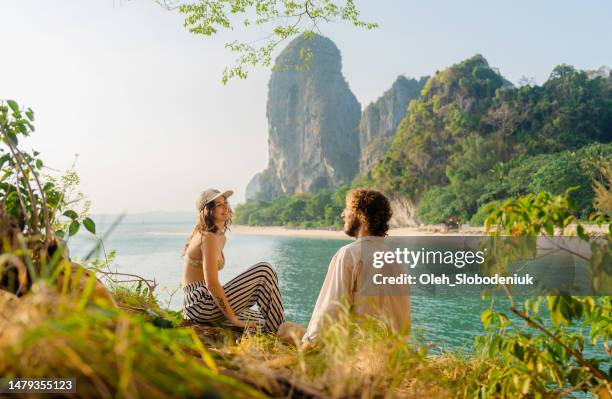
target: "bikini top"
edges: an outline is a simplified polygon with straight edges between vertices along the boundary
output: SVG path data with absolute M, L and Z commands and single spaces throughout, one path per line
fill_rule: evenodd
M 185 254 L 185 257 L 189 266 L 197 268 L 201 268 L 203 264 L 202 260 L 196 259 L 191 258 L 188 254 Z M 224 266 L 225 260 L 223 252 L 222 253 L 222 258 L 221 258 L 217 260 L 217 264 L 218 270 L 221 270 Z
M 201 268 L 203 265 L 203 260 L 198 259 L 194 259 L 189 256 L 188 253 L 185 253 L 185 257 L 187 261 L 187 264 L 191 267 L 197 268 Z M 225 259 L 223 251 L 221 253 L 221 258 L 217 259 L 217 266 L 218 270 L 220 270 L 224 267 L 225 261 Z M 201 241 L 200 244 L 201 246 Z

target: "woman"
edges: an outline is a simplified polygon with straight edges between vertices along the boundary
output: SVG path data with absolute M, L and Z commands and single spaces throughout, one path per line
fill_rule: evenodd
M 234 326 L 243 328 L 261 326 L 264 332 L 276 333 L 279 327 L 285 320 L 283 305 L 278 285 L 278 279 L 275 271 L 269 263 L 261 262 L 254 265 L 222 286 L 219 281 L 218 271 L 222 269 L 225 263 L 223 251 L 226 241 L 225 233 L 231 221 L 232 212 L 227 199 L 234 191 L 221 192 L 215 189 L 208 189 L 201 193 L 196 203 L 198 214 L 198 221 L 185 247 L 184 254 L 183 294 L 184 292 L 183 315 L 185 319 L 200 322 L 220 321 L 226 319 Z M 258 310 L 250 309 L 254 304 L 258 305 Z

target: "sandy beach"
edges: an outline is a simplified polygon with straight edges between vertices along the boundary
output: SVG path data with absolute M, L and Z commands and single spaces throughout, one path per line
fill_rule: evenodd
M 259 226 L 231 225 L 229 234 L 244 235 L 279 236 L 308 238 L 331 239 L 336 239 L 345 240 L 350 239 L 343 231 L 337 230 L 315 229 L 302 229 L 288 228 L 281 226 Z M 407 237 L 430 236 L 454 236 L 477 235 L 486 235 L 484 227 L 462 227 L 458 230 L 446 231 L 442 225 L 429 225 L 420 227 L 398 227 L 389 229 L 389 236 L 402 236 Z M 606 233 L 607 229 L 593 225 L 585 225 L 585 231 L 598 235 Z M 172 229 L 172 233 L 190 234 L 191 229 Z M 574 230 L 571 226 L 566 231 L 566 235 L 570 235 Z M 559 235 L 560 231 L 555 233 Z
M 313 238 L 336 239 L 350 239 L 343 231 L 337 230 L 313 229 L 293 229 L 280 226 L 256 226 L 234 225 L 231 228 L 231 234 L 245 235 L 289 236 L 294 237 Z M 392 228 L 389 232 L 389 236 L 431 236 L 464 235 L 480 235 L 484 234 L 484 228 L 473 227 L 463 228 L 457 231 L 445 232 L 441 227 L 435 226 L 427 226 L 423 227 L 412 227 Z

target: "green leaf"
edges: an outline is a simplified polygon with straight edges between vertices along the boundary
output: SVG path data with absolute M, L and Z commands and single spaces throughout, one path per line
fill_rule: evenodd
M 554 234 L 554 226 L 552 221 L 549 220 L 545 222 L 544 226 L 546 231 L 549 236 L 553 236 Z
M 513 348 L 514 354 L 520 361 L 524 360 L 524 350 L 522 346 L 518 343 L 515 343 Z
M 552 310 L 551 314 L 551 318 L 554 325 L 557 326 L 562 323 L 565 319 L 563 315 L 559 306 L 558 306 Z
M 94 222 L 91 218 L 87 217 L 83 220 L 83 224 L 86 229 L 86 230 L 95 235 L 96 233 L 96 227 Z
M 560 299 L 559 306 L 560 304 L 559 308 L 561 315 L 563 324 L 567 324 L 572 321 L 573 315 L 573 310 L 571 304 L 571 297 L 567 298 L 568 297 L 563 297 Z
M 33 122 L 34 120 L 34 114 L 33 112 L 29 107 L 25 113 L 28 119 Z
M 573 386 L 574 386 L 579 383 L 580 379 L 581 370 L 577 368 L 573 368 L 568 375 L 568 379 Z
M 489 356 L 492 356 L 498 352 L 500 343 L 501 343 L 501 338 L 499 335 L 495 335 L 492 339 L 489 346 L 488 351 Z
M 10 160 L 11 156 L 11 155 L 7 153 L 1 157 L 0 158 L 0 169 L 4 164 L 5 163 Z
M 18 144 L 18 139 L 15 133 L 9 131 L 8 133 L 7 131 L 8 140 L 13 146 L 17 146 Z
M 64 231 L 60 230 L 57 230 L 55 233 L 56 236 L 60 238 L 64 238 L 65 235 Z
M 525 394 L 529 393 L 530 383 L 531 385 L 531 380 L 530 378 L 526 378 L 523 382 L 522 391 L 520 391 L 524 394 Z
M 74 211 L 72 210 L 68 210 L 64 212 L 63 215 L 70 218 L 70 219 L 75 220 L 78 218 L 78 214 Z
M 7 103 L 12 110 L 14 114 L 19 114 L 19 107 L 17 103 L 13 100 L 7 100 Z
M 163 318 L 159 317 L 160 316 L 156 316 L 152 319 L 152 323 L 157 327 L 162 328 L 172 328 L 173 326 L 172 322 Z
M 74 235 L 78 232 L 80 227 L 80 223 L 78 221 L 74 220 L 73 220 L 70 225 L 69 228 L 69 236 L 73 236 Z
M 577 233 L 578 236 L 582 238 L 586 238 L 585 230 L 583 226 L 580 224 L 578 224 L 576 229 Z
M 490 308 L 488 309 L 487 309 L 483 312 L 482 313 L 480 317 L 481 320 L 485 329 L 487 329 L 490 323 L 492 314 L 492 310 Z

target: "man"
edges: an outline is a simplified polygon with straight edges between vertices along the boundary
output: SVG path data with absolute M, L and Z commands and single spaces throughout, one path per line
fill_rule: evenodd
M 391 287 L 373 284 L 372 276 L 381 271 L 372 267 L 372 260 L 367 257 L 378 250 L 385 251 L 384 238 L 387 234 L 392 213 L 388 199 L 379 191 L 360 189 L 348 192 L 346 199 L 346 207 L 341 215 L 344 222 L 344 231 L 348 236 L 355 237 L 356 241 L 339 249 L 331 261 L 307 329 L 301 341 L 307 346 L 317 339 L 326 322 L 333 319 L 341 311 L 343 303 L 348 305 L 353 315 L 374 317 L 384 322 L 390 327 L 398 332 L 407 333 L 410 327 L 410 303 L 408 295 L 397 295 L 397 291 L 391 292 Z M 385 272 L 397 275 L 401 270 L 391 265 Z

